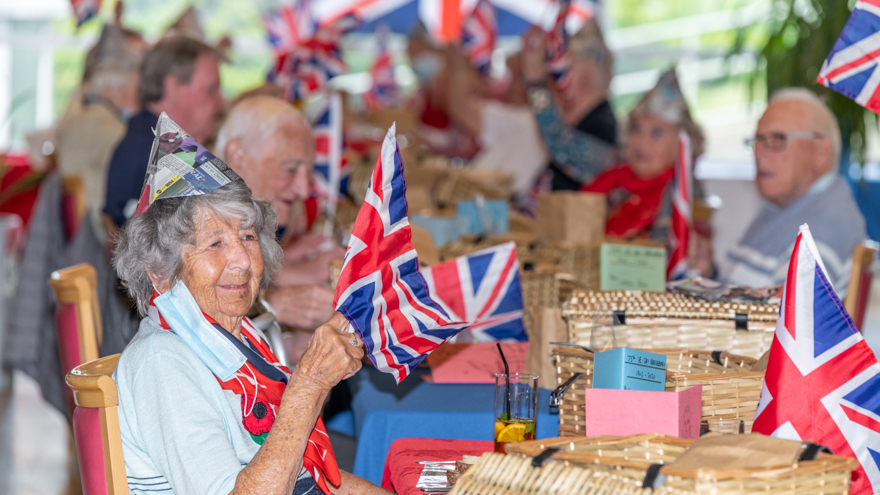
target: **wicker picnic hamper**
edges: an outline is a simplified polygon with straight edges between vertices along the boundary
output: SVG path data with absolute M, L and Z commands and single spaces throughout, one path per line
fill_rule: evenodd
M 568 465 L 558 462 L 549 462 L 540 467 L 531 466 L 531 460 L 523 457 L 491 453 L 486 453 L 470 468 L 465 472 L 450 492 L 450 495 L 549 495 L 564 494 L 568 495 L 609 494 L 660 494 L 677 493 L 665 489 L 654 492 L 647 488 L 642 489 L 640 481 L 610 472 Z
M 746 318 L 748 326 L 756 322 L 775 322 L 779 312 L 779 304 L 757 304 L 722 302 L 710 302 L 679 294 L 664 292 L 630 291 L 608 291 L 586 290 L 573 293 L 564 311 L 566 317 L 584 319 L 596 316 L 610 315 L 614 311 L 625 310 L 628 317 L 729 320 L 736 321 L 741 318 Z
M 662 469 L 662 475 L 668 477 L 661 487 L 653 493 L 689 493 L 723 495 L 758 493 L 785 494 L 848 494 L 852 471 L 858 467 L 856 459 L 820 453 L 815 460 L 777 466 L 738 470 L 712 469 L 688 470 L 667 466 Z M 673 463 L 694 441 L 661 435 L 635 435 L 624 437 L 610 436 L 574 439 L 569 437 L 507 444 L 506 449 L 509 457 L 520 457 L 527 461 L 551 447 L 562 449 L 550 458 L 556 461 L 597 471 L 604 470 L 641 481 L 651 465 Z
M 653 349 L 649 352 L 665 354 L 667 358 L 666 391 L 678 391 L 697 385 L 703 385 L 701 418 L 718 417 L 744 420 L 745 432 L 750 432 L 761 391 L 764 372 L 749 372 L 756 359 L 748 357 L 707 351 L 678 349 Z M 593 353 L 585 349 L 569 346 L 557 346 L 552 350 L 557 367 L 557 383 L 561 385 L 578 372 L 585 374 L 571 386 L 562 397 L 559 409 L 560 435 L 564 437 L 571 436 L 585 437 L 585 389 L 592 387 Z
M 594 327 L 605 333 L 613 332 L 617 346 L 645 349 L 684 348 L 695 350 L 713 350 L 722 349 L 734 354 L 758 358 L 770 348 L 775 332 L 775 324 L 767 322 L 750 323 L 748 330 L 737 330 L 735 322 L 726 320 L 666 318 L 632 318 L 627 311 L 626 325 L 618 325 L 610 328 L 603 324 L 594 322 L 593 317 L 570 316 L 566 318 L 569 332 L 569 342 L 589 347 Z

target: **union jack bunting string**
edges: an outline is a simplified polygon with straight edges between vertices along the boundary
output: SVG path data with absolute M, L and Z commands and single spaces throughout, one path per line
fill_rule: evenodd
M 368 108 L 373 109 L 389 108 L 397 104 L 398 94 L 398 87 L 395 78 L 392 56 L 387 43 L 387 28 L 377 30 L 378 53 L 370 69 L 372 83 L 370 89 L 364 96 L 364 103 Z
M 487 74 L 491 65 L 491 57 L 494 50 L 497 36 L 496 9 L 488 0 L 478 0 L 470 16 L 465 18 L 462 28 L 462 46 L 471 64 L 483 74 Z
M 303 42 L 289 51 L 278 55 L 275 68 L 268 74 L 267 79 L 280 85 L 285 89 L 285 98 L 292 101 L 301 100 L 324 87 L 329 80 L 346 72 L 347 66 L 342 58 L 339 44 L 341 36 L 356 27 L 360 22 L 356 16 L 348 15 L 327 27 L 317 30 L 311 39 Z
M 411 241 L 412 232 L 408 221 L 404 170 L 395 136 L 395 125 L 387 133 L 363 203 L 355 222 L 334 297 L 334 307 L 346 317 L 366 346 L 366 354 L 377 369 L 392 374 L 399 384 L 434 348 L 467 327 L 466 323 L 453 321 L 431 297 L 425 280 L 420 273 L 417 255 Z
M 421 272 L 427 283 L 432 299 L 438 303 L 452 319 L 471 322 L 469 329 L 477 342 L 512 342 L 528 340 L 523 318 L 523 299 L 515 243 L 509 242 L 454 259 L 434 266 L 423 268 Z
M 99 13 L 102 1 L 100 0 L 70 0 L 77 22 L 78 27 Z
M 692 224 L 692 158 L 690 140 L 688 134 L 682 130 L 679 134 L 678 155 L 675 166 L 675 173 L 672 194 L 671 228 L 669 229 L 667 279 L 672 280 L 682 279 L 686 274 L 687 266 L 688 243 Z
M 291 51 L 313 37 L 316 31 L 317 27 L 312 15 L 312 7 L 311 0 L 301 0 L 301 1 L 272 10 L 262 17 L 269 42 L 278 55 L 284 54 Z
M 553 27 L 548 34 L 546 47 L 547 53 L 547 59 L 550 73 L 554 80 L 561 85 L 566 84 L 567 76 L 570 64 L 570 56 L 568 52 L 568 35 L 566 29 L 566 23 L 570 7 L 570 0 L 560 0 L 558 14 Z
M 794 440 L 806 440 L 828 446 L 835 455 L 857 457 L 861 467 L 853 473 L 852 494 L 880 493 L 880 370 L 880 366 L 833 289 L 808 226 L 803 224 L 795 242 L 783 291 L 779 317 L 770 351 L 768 365 L 753 427 L 753 432 Z
M 855 3 L 853 10 L 831 52 L 823 64 L 817 79 L 819 83 L 844 95 L 876 113 L 880 113 L 880 93 L 877 88 L 880 83 L 880 70 L 878 70 L 878 58 L 880 58 L 880 0 L 860 0 Z

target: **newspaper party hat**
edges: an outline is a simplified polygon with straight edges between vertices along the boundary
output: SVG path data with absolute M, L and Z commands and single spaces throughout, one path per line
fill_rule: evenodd
M 643 96 L 633 109 L 631 113 L 635 115 L 652 115 L 673 124 L 681 124 L 691 119 L 688 107 L 681 89 L 674 69 L 671 69 L 661 75 L 656 85 Z
M 135 215 L 145 212 L 155 201 L 163 199 L 207 194 L 227 184 L 241 179 L 233 170 L 184 131 L 163 112 L 160 116 L 154 132 L 155 136 L 143 188 Z

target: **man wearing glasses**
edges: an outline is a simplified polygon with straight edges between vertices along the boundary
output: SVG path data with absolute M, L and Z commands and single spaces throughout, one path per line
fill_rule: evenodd
M 849 279 L 852 251 L 857 244 L 867 238 L 865 221 L 854 200 L 849 186 L 837 172 L 841 149 L 841 135 L 834 116 L 810 90 L 795 88 L 782 90 L 772 97 L 766 110 L 759 122 L 756 135 L 745 142 L 754 152 L 757 167 L 756 184 L 759 193 L 766 202 L 738 244 L 728 254 L 721 271 L 721 279 L 726 282 L 757 287 L 778 285 L 784 282 L 793 244 L 801 224 L 809 224 L 831 281 L 840 295 L 845 294 Z

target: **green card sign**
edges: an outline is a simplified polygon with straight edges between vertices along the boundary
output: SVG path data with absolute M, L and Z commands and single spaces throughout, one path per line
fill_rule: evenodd
M 666 250 L 662 248 L 636 245 L 612 244 L 606 243 L 600 247 L 600 290 L 640 290 L 661 292 L 665 290 L 666 267 Z

